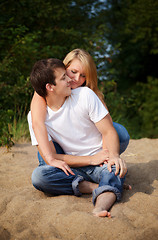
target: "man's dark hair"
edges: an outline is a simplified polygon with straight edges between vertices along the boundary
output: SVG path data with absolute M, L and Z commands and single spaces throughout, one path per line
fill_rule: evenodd
M 45 98 L 47 96 L 46 85 L 48 83 L 55 85 L 56 85 L 55 78 L 56 78 L 55 74 L 55 70 L 58 68 L 64 68 L 65 70 L 65 66 L 61 60 L 53 58 L 49 58 L 51 59 L 43 59 L 36 62 L 33 67 L 32 71 L 30 75 L 30 79 L 32 86 L 37 93 L 41 96 Z

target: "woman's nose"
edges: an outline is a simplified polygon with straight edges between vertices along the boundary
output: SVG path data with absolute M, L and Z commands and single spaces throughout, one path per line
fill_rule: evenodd
M 78 73 L 76 73 L 74 79 L 76 81 L 78 81 L 80 77 L 80 74 Z

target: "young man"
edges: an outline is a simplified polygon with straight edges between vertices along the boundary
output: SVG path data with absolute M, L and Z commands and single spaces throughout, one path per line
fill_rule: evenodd
M 70 80 L 66 74 L 65 67 L 61 61 L 56 59 L 47 59 L 39 61 L 34 65 L 30 78 L 32 85 L 36 92 L 46 100 L 47 104 L 47 116 L 45 121 L 52 150 L 53 158 L 46 164 L 44 163 L 35 169 L 32 175 L 32 182 L 35 188 L 44 192 L 54 194 L 52 195 L 69 194 L 79 196 L 83 193 L 89 193 L 93 192 L 93 203 L 95 206 L 93 214 L 100 217 L 111 216 L 109 210 L 116 200 L 120 200 L 123 187 L 124 177 L 127 171 L 125 162 L 119 157 L 119 143 L 118 136 L 113 126 L 108 117 L 108 112 L 94 92 L 86 87 L 80 87 L 71 91 L 70 84 Z M 38 145 L 31 126 L 31 113 L 29 113 L 28 118 L 31 137 L 33 145 Z M 56 154 L 55 148 L 52 140 L 60 145 L 66 154 Z M 107 150 L 108 148 L 108 159 L 107 156 Z M 120 174 L 118 174 L 120 169 Z

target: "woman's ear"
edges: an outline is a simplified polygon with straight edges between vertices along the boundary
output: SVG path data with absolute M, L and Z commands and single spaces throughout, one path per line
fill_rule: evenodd
M 47 83 L 46 86 L 46 90 L 49 91 L 53 91 L 53 85 L 49 83 Z

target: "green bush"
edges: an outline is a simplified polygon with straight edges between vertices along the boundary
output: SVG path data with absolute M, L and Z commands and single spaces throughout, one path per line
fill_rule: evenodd
M 20 77 L 22 78 L 18 81 L 20 85 L 12 85 L 2 82 L 0 85 L 0 145 L 4 145 L 9 147 L 13 145 L 15 138 L 13 138 L 13 131 L 11 130 L 11 126 L 13 126 L 15 121 L 19 121 L 20 118 L 21 120 L 21 116 L 25 117 L 26 119 L 26 115 L 29 110 L 31 98 L 32 96 L 33 90 L 28 79 L 24 81 L 24 77 Z
M 25 120 L 29 107 L 33 91 L 28 78 L 33 65 L 38 59 L 53 57 L 61 59 L 70 51 L 75 48 L 82 48 L 91 53 L 97 64 L 98 75 L 102 79 L 105 77 L 104 81 L 100 81 L 100 87 L 105 96 L 105 100 L 112 116 L 113 120 L 122 124 L 126 127 L 130 134 L 131 138 L 150 137 L 158 137 L 157 121 L 158 115 L 157 97 L 158 93 L 158 86 L 157 79 L 158 73 L 157 69 L 158 49 L 157 33 L 158 29 L 156 20 L 157 16 L 156 10 L 157 5 L 156 1 L 126 1 L 122 6 L 122 1 L 103 1 L 97 2 L 92 0 L 76 1 L 69 1 L 34 0 L 36 1 L 27 0 L 15 1 L 11 0 L 0 3 L 0 31 L 1 35 L 0 44 L 0 145 L 4 145 L 11 146 L 17 137 L 14 135 L 28 135 L 20 131 L 21 127 L 27 129 Z M 148 78 L 147 82 L 147 76 L 153 76 Z
M 132 132 L 132 135 L 130 129 L 132 128 L 128 120 L 127 114 L 127 109 L 126 104 L 127 98 L 119 93 L 117 90 L 117 83 L 113 80 L 111 81 L 102 81 L 100 85 L 100 90 L 103 92 L 105 101 L 113 121 L 122 124 L 127 129 L 130 134 L 130 136 L 135 138 L 135 136 Z
M 9 110 L 5 110 L 5 111 L 1 109 L 0 112 L 0 146 L 3 145 L 7 146 L 8 148 L 12 146 L 13 144 L 14 143 L 12 139 L 12 135 L 10 131 L 9 130 L 9 124 L 11 121 L 13 115 L 13 111 Z
M 143 137 L 147 137 L 154 138 L 158 137 L 158 103 L 157 99 L 158 95 L 158 79 L 150 77 L 148 77 L 148 79 L 147 83 L 137 83 L 136 87 L 137 89 L 135 96 L 134 103 L 137 108 L 137 112 L 140 119 L 140 124 L 141 136 Z
M 149 76 L 147 83 L 142 83 L 138 82 L 134 87 L 132 87 L 128 93 L 124 93 L 124 95 L 120 94 L 117 90 L 117 86 L 116 82 L 112 81 L 105 81 L 101 83 L 100 88 L 103 93 L 105 97 L 105 101 L 108 107 L 113 120 L 114 121 L 124 125 L 127 129 L 132 139 L 133 138 L 139 138 L 143 137 L 156 138 L 158 137 L 158 103 L 157 99 L 158 93 L 158 79 L 153 78 Z

